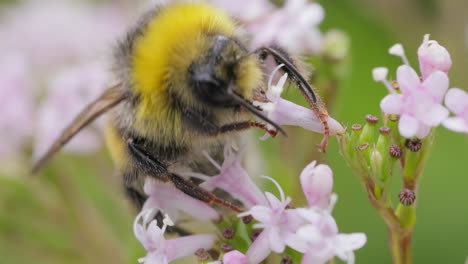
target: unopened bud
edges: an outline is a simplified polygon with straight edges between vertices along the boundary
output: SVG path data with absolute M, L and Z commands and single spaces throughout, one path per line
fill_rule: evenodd
M 380 119 L 372 115 L 367 115 L 366 118 L 365 117 L 367 123 L 372 124 L 377 124 L 379 120 Z
M 418 152 L 422 147 L 422 141 L 418 139 L 407 139 L 405 143 L 405 146 L 413 152 Z
M 390 134 L 391 130 L 389 127 L 385 126 L 379 128 L 379 133 L 383 135 L 385 135 Z
M 439 45 L 437 41 L 433 40 L 429 40 L 429 34 L 426 34 L 421 45 L 418 50 L 418 57 L 421 71 L 423 79 L 425 79 L 433 72 L 437 70 L 447 73 L 451 67 L 452 63 L 450 55 L 447 50 L 443 46 Z
M 253 219 L 254 218 L 250 215 L 246 215 L 248 216 L 242 217 L 242 220 L 244 224 L 249 224 Z
M 370 144 L 368 143 L 364 143 L 358 146 L 358 150 L 363 151 L 367 150 L 369 148 Z
M 361 131 L 363 127 L 361 126 L 363 125 L 357 124 L 353 124 L 351 128 L 352 128 L 353 131 L 357 132 Z
M 195 256 L 196 255 L 198 260 L 201 261 L 207 261 L 210 257 L 208 253 L 205 249 L 201 248 L 199 249 L 195 252 Z
M 330 30 L 325 34 L 324 39 L 323 50 L 323 54 L 334 61 L 338 61 L 344 58 L 348 54 L 350 45 L 350 40 L 348 36 L 345 32 L 338 30 Z
M 235 229 L 232 227 L 226 227 L 225 229 L 224 227 L 223 233 L 223 237 L 227 239 L 232 239 L 235 235 Z
M 410 206 L 411 205 L 415 202 L 416 198 L 414 191 L 408 189 L 404 189 L 399 193 L 399 197 L 400 203 L 406 206 Z
M 391 145 L 389 148 L 390 157 L 391 155 L 394 158 L 400 158 L 402 156 L 403 152 L 401 148 L 397 145 Z
M 280 264 L 293 264 L 293 262 L 291 258 L 292 257 L 287 256 L 283 256 L 281 261 Z
M 225 243 L 221 243 L 221 246 L 220 247 L 223 252 L 228 252 L 233 250 L 233 247 L 229 244 Z

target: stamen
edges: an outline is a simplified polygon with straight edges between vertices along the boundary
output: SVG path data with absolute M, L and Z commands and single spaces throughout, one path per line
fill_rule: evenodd
M 212 164 L 214 166 L 220 171 L 222 170 L 221 164 L 220 166 L 206 151 L 201 152 L 203 153 L 203 154 Z
M 398 43 L 394 45 L 389 49 L 389 53 L 392 55 L 398 56 L 401 57 L 401 58 L 406 65 L 410 66 L 409 60 L 407 58 L 404 51 L 403 46 L 399 43 Z
M 373 69 L 372 73 L 374 81 L 378 82 L 382 82 L 388 90 L 390 94 L 391 93 L 393 94 L 397 93 L 393 86 L 391 84 L 387 79 L 388 69 L 384 67 L 377 67 Z
M 268 82 L 268 87 L 272 87 L 272 85 L 273 79 L 276 74 L 284 65 L 285 64 L 281 64 L 279 65 L 274 69 L 270 75 Z
M 283 203 L 285 200 L 285 195 L 281 187 L 277 181 L 270 177 L 266 176 L 262 175 L 264 176 L 261 176 L 261 178 L 264 178 L 269 180 L 273 182 L 276 186 L 280 194 L 281 200 Z
M 164 216 L 163 223 L 162 232 L 165 233 L 167 226 L 173 226 L 174 224 L 173 222 L 170 218 L 168 214 L 165 214 Z

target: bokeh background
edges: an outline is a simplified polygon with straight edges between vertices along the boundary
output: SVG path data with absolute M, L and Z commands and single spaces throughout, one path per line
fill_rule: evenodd
M 10 116 L 16 105 L 5 107 L 13 96 L 26 97 L 29 90 L 16 94 L 5 90 L 6 84 L 0 82 L 0 106 L 2 118 L 8 117 L 17 123 L 24 122 L 20 130 L 31 138 L 29 143 L 22 145 L 19 151 L 9 153 L 18 135 L 2 128 L 0 171 L 0 263 L 35 263 L 39 264 L 60 263 L 133 263 L 145 253 L 131 231 L 135 213 L 122 195 L 120 180 L 115 173 L 110 157 L 103 146 L 98 124 L 88 135 L 87 144 L 70 147 L 81 151 L 62 152 L 38 175 L 32 176 L 28 173 L 35 151 L 60 126 L 53 121 L 69 118 L 63 113 L 71 105 L 82 105 L 95 95 L 91 92 L 68 95 L 79 99 L 53 106 L 51 111 L 26 100 L 22 103 L 32 105 L 22 118 Z M 314 64 L 313 82 L 328 96 L 330 114 L 347 126 L 363 122 L 366 114 L 380 115 L 379 102 L 386 93 L 386 88 L 372 80 L 371 69 L 377 66 L 388 66 L 394 78 L 394 69 L 401 64 L 400 59 L 387 53 L 388 48 L 395 43 L 402 43 L 413 66 L 417 66 L 416 50 L 426 32 L 448 49 L 454 64 L 449 74 L 451 86 L 468 90 L 468 0 L 326 0 L 318 2 L 325 8 L 325 19 L 320 26 L 320 30 L 340 29 L 349 37 L 349 49 L 346 55 L 337 62 L 328 62 L 312 57 L 308 60 Z M 39 77 L 23 76 L 20 69 L 16 82 L 26 79 L 46 85 L 45 77 L 59 80 L 50 81 L 57 87 L 54 93 L 67 93 L 67 85 L 74 82 L 83 70 L 94 69 L 95 63 L 107 63 L 113 37 L 121 35 L 146 5 L 136 6 L 133 1 L 74 1 L 86 3 L 86 8 L 66 1 L 31 1 L 50 10 L 52 19 L 55 5 L 70 4 L 72 9 L 81 8 L 81 16 L 64 18 L 62 28 L 47 31 L 47 20 L 42 28 L 30 19 L 35 14 L 34 10 L 19 9 L 11 12 L 19 3 L 13 0 L 0 0 L 0 47 L 2 71 L 17 69 L 4 61 L 9 53 L 20 53 L 25 49 L 39 49 L 44 39 L 66 44 L 68 48 L 59 47 L 34 60 L 45 62 L 33 66 Z M 414 263 L 463 263 L 468 255 L 468 136 L 448 131 L 442 127 L 437 129 L 437 138 L 426 169 L 418 197 L 417 222 L 414 234 Z M 357 263 L 391 263 L 385 225 L 371 206 L 359 182 L 345 164 L 338 152 L 337 143 L 333 137 L 326 155 L 318 154 L 314 146 L 321 138 L 301 129 L 290 128 L 289 137 L 251 143 L 255 164 L 248 164 L 256 174 L 260 171 L 277 179 L 288 194 L 300 204 L 303 200 L 298 183 L 300 170 L 314 158 L 331 166 L 335 175 L 334 191 L 340 196 L 334 214 L 341 232 L 366 232 L 369 242 L 356 254 Z M 73 19 L 92 19 L 90 14 L 96 9 L 105 9 L 109 18 L 109 28 L 88 26 L 88 34 L 75 36 Z M 73 52 L 73 45 L 96 45 L 102 44 L 100 56 L 90 55 L 77 58 L 67 57 L 68 52 Z M 94 77 L 76 85 L 98 86 L 110 81 L 105 73 L 97 73 Z M 47 67 L 56 60 L 52 67 L 74 64 L 71 74 Z M 46 102 L 48 94 L 39 89 L 33 93 Z M 37 124 L 38 117 L 30 118 L 38 112 L 44 112 L 44 120 Z M 296 92 L 289 90 L 286 96 L 301 101 Z M 28 28 L 35 32 L 34 39 L 24 37 Z M 396 180 L 394 185 L 395 199 L 399 190 L 400 182 Z M 7 48 L 16 45 L 17 51 Z M 29 60 L 30 53 L 23 58 Z

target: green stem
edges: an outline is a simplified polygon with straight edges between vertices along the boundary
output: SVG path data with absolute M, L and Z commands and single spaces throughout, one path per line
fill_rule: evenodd
M 389 239 L 390 247 L 394 264 L 412 264 L 412 250 L 411 245 L 413 229 L 393 230 L 389 227 Z

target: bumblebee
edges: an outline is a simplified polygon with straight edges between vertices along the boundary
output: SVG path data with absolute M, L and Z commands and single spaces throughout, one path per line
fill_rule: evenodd
M 35 165 L 32 171 L 37 171 L 45 163 L 79 131 L 104 113 L 109 112 L 109 120 L 106 127 L 106 140 L 112 156 L 123 177 L 126 192 L 139 209 L 147 198 L 142 189 L 145 177 L 151 177 L 164 182 L 172 182 L 176 188 L 193 197 L 209 204 L 216 204 L 240 212 L 240 208 L 176 174 L 179 168 L 188 168 L 194 171 L 207 174 L 210 167 L 201 153 L 205 151 L 218 160 L 222 160 L 222 149 L 227 140 L 233 139 L 242 131 L 252 128 L 260 128 L 275 136 L 277 132 L 285 133 L 282 128 L 262 114 L 262 109 L 253 105 L 252 101 L 265 101 L 264 91 L 265 81 L 263 75 L 265 61 L 270 55 L 277 64 L 284 64 L 283 69 L 300 90 L 324 126 L 325 136 L 322 146 L 326 146 L 326 138 L 329 133 L 327 119 L 328 115 L 319 98 L 298 69 L 294 60 L 283 49 L 276 47 L 262 47 L 253 51 L 248 51 L 245 39 L 233 19 L 221 11 L 205 3 L 178 3 L 157 7 L 142 16 L 137 24 L 116 47 L 114 70 L 119 83 L 108 89 L 98 98 L 87 106 L 63 132 L 42 158 Z M 256 117 L 264 122 L 253 121 L 251 117 Z M 267 129 L 269 123 L 274 129 Z

